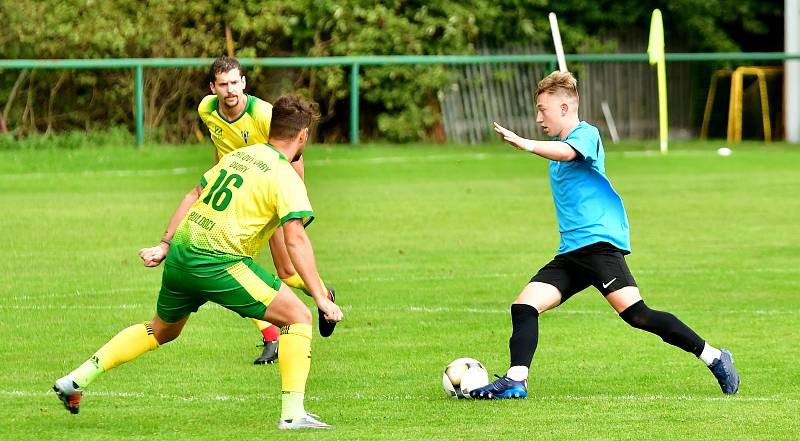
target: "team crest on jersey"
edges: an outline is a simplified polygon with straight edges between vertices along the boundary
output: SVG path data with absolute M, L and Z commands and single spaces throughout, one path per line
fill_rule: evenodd
M 249 131 L 245 130 L 241 132 L 241 133 L 242 138 L 246 144 L 248 141 L 249 135 Z

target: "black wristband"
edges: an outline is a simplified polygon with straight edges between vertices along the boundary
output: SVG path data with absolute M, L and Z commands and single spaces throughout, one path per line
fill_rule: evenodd
M 162 243 L 164 243 L 168 245 L 169 246 L 171 246 L 171 241 L 162 238 L 160 241 Z

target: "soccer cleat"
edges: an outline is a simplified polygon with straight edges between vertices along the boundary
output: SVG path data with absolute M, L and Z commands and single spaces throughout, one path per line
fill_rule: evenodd
M 708 367 L 716 378 L 724 394 L 735 394 L 739 390 L 740 378 L 733 364 L 733 355 L 729 350 L 721 349 L 721 354 L 720 358 L 714 360 Z
M 334 331 L 337 322 L 330 322 L 326 320 L 322 311 L 318 309 L 318 322 L 320 335 L 323 337 L 329 337 Z M 334 288 L 328 287 L 328 299 L 335 303 L 335 293 Z
M 494 375 L 498 379 L 485 386 L 471 390 L 469 395 L 475 399 L 505 399 L 509 398 L 524 399 L 527 395 L 527 380 L 520 381 L 516 381 L 506 376 Z
M 272 341 L 264 341 L 262 355 L 255 359 L 254 364 L 258 365 L 269 364 L 275 363 L 278 359 L 278 343 L 277 339 Z
M 332 429 L 335 427 L 318 420 L 319 416 L 317 415 L 307 413 L 299 418 L 288 420 L 280 420 L 278 424 L 278 429 L 284 430 L 293 429 Z
M 80 391 L 78 386 L 68 377 L 63 377 L 54 383 L 53 388 L 58 397 L 63 403 L 65 408 L 73 414 L 79 414 L 79 407 L 82 396 L 82 391 Z

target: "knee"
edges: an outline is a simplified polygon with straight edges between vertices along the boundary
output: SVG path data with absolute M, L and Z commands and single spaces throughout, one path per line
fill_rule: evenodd
M 539 282 L 530 282 L 520 293 L 513 304 L 523 304 L 531 306 L 540 314 L 553 308 L 559 305 L 562 299 L 562 294 L 555 286 Z
M 291 312 L 287 316 L 287 323 L 290 324 L 299 323 L 312 324 L 312 316 L 311 312 L 307 306 L 298 300 L 298 307 L 292 308 Z
M 180 328 L 168 327 L 160 326 L 151 320 L 150 324 L 154 336 L 159 345 L 163 345 L 170 342 L 174 340 L 179 336 L 181 332 Z
M 652 310 L 641 300 L 628 307 L 619 314 L 622 319 L 632 327 L 640 329 L 646 329 L 650 322 Z
M 308 307 L 303 306 L 305 307 L 300 308 L 300 311 L 298 311 L 298 319 L 297 323 L 302 323 L 311 324 L 312 322 L 312 315 Z

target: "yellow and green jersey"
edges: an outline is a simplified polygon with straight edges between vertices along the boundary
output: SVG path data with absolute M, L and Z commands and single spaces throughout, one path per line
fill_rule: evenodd
M 301 219 L 306 226 L 313 220 L 314 215 L 304 184 L 287 159 L 270 144 L 256 144 L 238 149 L 222 157 L 218 164 L 204 174 L 201 180 L 202 192 L 176 230 L 167 260 L 168 264 L 193 268 L 254 257 L 279 226 L 291 219 Z
M 267 143 L 268 139 L 272 113 L 272 105 L 254 96 L 246 95 L 247 103 L 243 112 L 239 117 L 233 120 L 228 120 L 218 110 L 219 98 L 215 95 L 209 95 L 204 98 L 198 107 L 199 115 L 208 128 L 219 158 L 232 151 L 242 147 L 258 143 Z

